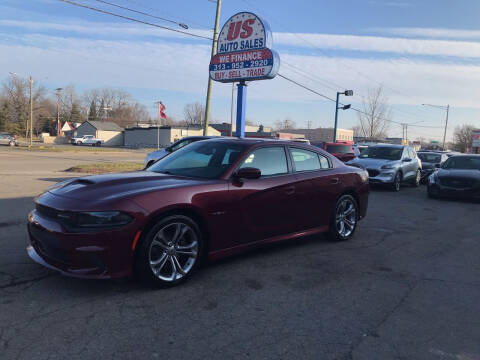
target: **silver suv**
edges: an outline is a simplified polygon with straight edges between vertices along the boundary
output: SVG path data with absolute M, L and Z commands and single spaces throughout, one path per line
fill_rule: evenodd
M 391 186 L 392 190 L 399 191 L 402 182 L 409 182 L 413 185 L 418 187 L 420 185 L 422 164 L 415 151 L 412 147 L 400 145 L 378 144 L 367 148 L 356 158 L 346 163 L 349 165 L 359 166 L 364 168 L 368 171 L 370 184 L 385 184 Z

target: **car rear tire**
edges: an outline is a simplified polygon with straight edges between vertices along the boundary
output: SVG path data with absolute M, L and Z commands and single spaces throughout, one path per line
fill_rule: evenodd
M 161 220 L 153 226 L 139 246 L 137 250 L 135 265 L 135 273 L 140 279 L 150 285 L 162 288 L 174 286 L 183 282 L 197 270 L 200 264 L 203 251 L 203 241 L 201 232 L 199 226 L 191 218 L 181 215 L 172 215 Z
M 358 218 L 358 204 L 353 196 L 345 194 L 343 195 L 337 200 L 329 229 L 329 238 L 334 241 L 346 241 L 352 238 L 356 229 Z
M 100 141 L 95 144 L 99 147 L 101 146 L 101 142 Z
M 392 186 L 392 190 L 396 192 L 399 192 L 401 187 L 402 174 L 399 172 L 397 172 L 394 178 Z
M 416 175 L 412 182 L 412 186 L 417 187 L 419 187 L 421 183 L 421 170 L 418 169 L 416 173 Z
M 82 141 L 79 141 L 75 144 L 79 145 L 82 145 Z
M 14 147 L 15 146 L 15 142 L 14 141 L 10 141 L 9 144 L 10 147 Z

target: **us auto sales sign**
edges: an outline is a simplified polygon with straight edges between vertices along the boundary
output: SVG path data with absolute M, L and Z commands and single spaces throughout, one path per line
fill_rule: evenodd
M 222 28 L 218 38 L 217 49 L 217 53 L 212 58 L 210 62 L 210 76 L 212 80 L 223 82 L 236 82 L 244 80 L 248 81 L 274 78 L 277 74 L 280 63 L 279 56 L 275 51 L 271 49 L 272 41 L 272 37 L 270 29 L 267 23 L 256 15 L 249 12 L 241 12 L 231 17 Z

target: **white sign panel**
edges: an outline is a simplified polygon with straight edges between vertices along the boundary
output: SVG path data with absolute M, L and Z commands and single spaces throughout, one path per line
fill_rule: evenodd
M 224 25 L 219 35 L 217 47 L 217 54 L 212 57 L 210 64 L 210 76 L 213 80 L 223 82 L 229 82 L 245 80 L 251 80 L 270 79 L 274 77 L 278 71 L 279 65 L 279 58 L 277 53 L 269 48 L 271 45 L 271 32 L 267 23 L 253 13 L 246 12 L 242 12 L 231 17 Z

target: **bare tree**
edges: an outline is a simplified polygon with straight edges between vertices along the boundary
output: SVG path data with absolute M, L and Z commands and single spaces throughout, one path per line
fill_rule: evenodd
M 205 111 L 205 109 L 203 105 L 197 102 L 195 103 L 190 103 L 185 105 L 184 110 L 184 120 L 187 126 L 188 125 L 202 125 L 202 118 Z
M 454 134 L 455 147 L 457 151 L 464 152 L 469 148 L 471 148 L 472 144 L 472 131 L 474 127 L 475 126 L 464 124 L 460 126 L 455 127 Z
M 294 121 L 289 118 L 285 118 L 284 120 L 279 120 L 275 121 L 274 128 L 277 130 L 283 130 L 294 129 L 296 128 L 296 124 L 295 121 Z
M 391 111 L 387 103 L 387 99 L 383 93 L 383 89 L 380 85 L 380 87 L 368 90 L 367 97 L 363 99 L 363 112 L 358 114 L 359 124 L 358 124 L 360 132 L 358 135 L 365 137 L 367 139 L 372 140 L 386 138 L 390 123 Z

